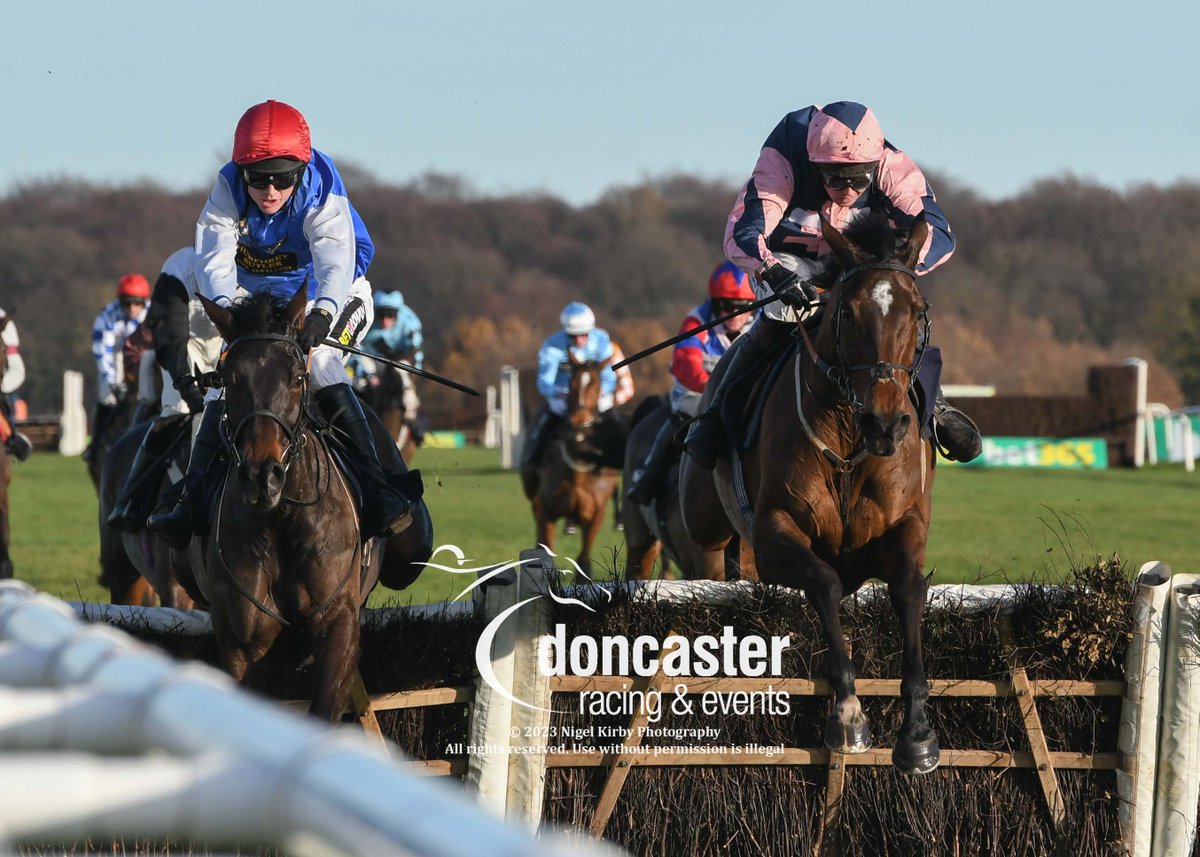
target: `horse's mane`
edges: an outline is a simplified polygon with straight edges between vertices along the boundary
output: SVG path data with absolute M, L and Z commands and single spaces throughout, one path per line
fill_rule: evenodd
M 877 211 L 872 212 L 855 220 L 844 231 L 844 236 L 860 249 L 874 257 L 876 261 L 889 261 L 896 253 L 898 240 L 906 235 L 899 230 L 895 229 L 886 215 Z
M 233 339 L 246 335 L 266 333 L 274 333 L 294 336 L 297 331 L 291 319 L 287 300 L 277 298 L 268 291 L 263 291 L 237 300 L 230 307 Z

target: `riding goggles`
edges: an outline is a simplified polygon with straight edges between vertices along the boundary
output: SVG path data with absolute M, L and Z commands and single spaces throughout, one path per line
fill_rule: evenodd
M 874 174 L 874 169 L 860 173 L 847 173 L 835 172 L 829 169 L 817 168 L 823 184 L 830 189 L 835 190 L 850 188 L 857 190 L 863 190 L 871 184 Z
M 147 299 L 139 297 L 122 297 L 119 299 L 121 306 L 125 307 L 134 306 L 140 306 L 145 305 Z
M 745 300 L 714 298 L 712 305 L 714 315 L 719 316 L 724 315 L 741 310 L 747 310 L 751 305 L 753 301 Z
M 243 167 L 242 174 L 243 179 L 248 186 L 255 189 L 264 189 L 272 185 L 278 190 L 285 190 L 294 186 L 297 182 L 306 165 L 302 164 L 295 169 L 285 172 L 272 173 L 255 171 Z

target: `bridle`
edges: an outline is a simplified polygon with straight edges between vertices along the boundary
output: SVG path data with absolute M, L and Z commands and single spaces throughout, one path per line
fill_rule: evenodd
M 305 441 L 302 429 L 307 413 L 309 394 L 307 367 L 303 377 L 303 385 L 298 413 L 294 423 L 290 425 L 278 414 L 268 409 L 256 409 L 245 415 L 231 431 L 227 409 L 222 418 L 221 429 L 223 440 L 236 465 L 241 465 L 244 461 L 238 444 L 242 433 L 253 420 L 262 417 L 272 420 L 280 427 L 287 440 L 280 461 L 286 475 L 293 461 L 292 450 L 298 446 L 302 447 Z M 283 342 L 291 348 L 301 365 L 306 365 L 306 357 L 294 337 L 282 334 L 263 333 L 240 336 L 230 344 L 226 353 L 231 352 L 239 343 L 255 341 Z
M 839 398 L 835 404 L 849 404 L 856 415 L 866 408 L 851 385 L 852 376 L 859 372 L 869 372 L 873 383 L 892 382 L 906 395 L 909 393 L 922 363 L 929 338 L 931 324 L 928 313 L 929 303 L 924 301 L 917 318 L 921 329 L 913 362 L 908 364 L 883 361 L 846 365 L 842 344 L 842 311 L 844 304 L 844 292 L 840 286 L 862 272 L 873 270 L 887 270 L 902 273 L 915 280 L 916 272 L 910 267 L 892 262 L 870 262 L 858 265 L 843 272 L 834 284 L 838 295 L 834 313 L 834 336 L 837 365 L 831 364 L 818 354 L 804 325 L 799 325 L 800 334 L 814 364 L 837 389 Z M 907 373 L 907 382 L 903 387 L 896 375 L 897 370 Z

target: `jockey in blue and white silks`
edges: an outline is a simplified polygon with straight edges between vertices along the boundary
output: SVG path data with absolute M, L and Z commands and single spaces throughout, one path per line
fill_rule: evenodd
M 92 351 L 97 363 L 98 380 L 97 395 L 102 404 L 110 407 L 116 405 L 119 391 L 123 385 L 123 378 L 119 376 L 116 358 L 126 338 L 136 330 L 145 318 L 150 298 L 150 285 L 141 274 L 128 274 L 120 278 L 117 290 L 117 298 L 102 308 L 94 320 L 92 334 Z
M 375 322 L 364 338 L 362 344 L 363 349 L 392 359 L 402 360 L 423 369 L 423 335 L 421 321 L 413 309 L 405 303 L 400 290 L 376 292 L 374 296 Z

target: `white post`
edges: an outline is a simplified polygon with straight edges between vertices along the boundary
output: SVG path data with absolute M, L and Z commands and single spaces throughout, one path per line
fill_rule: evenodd
M 487 415 L 483 438 L 483 444 L 485 448 L 494 449 L 500 445 L 500 414 L 497 402 L 497 389 L 495 385 L 487 385 L 486 390 L 486 411 Z
M 1185 856 L 1191 853 L 1196 835 L 1197 804 L 1200 799 L 1200 668 L 1200 574 L 1177 574 L 1172 577 L 1167 621 L 1160 735 L 1153 836 L 1154 854 Z
M 1163 658 L 1162 639 L 1171 571 L 1162 562 L 1148 562 L 1140 569 L 1132 612 L 1133 632 L 1128 646 L 1125 667 L 1126 690 L 1122 703 L 1118 743 L 1123 766 L 1116 772 L 1119 801 L 1118 816 L 1128 857 L 1149 857 L 1153 830 L 1155 769 L 1158 746 L 1158 725 Z
M 87 433 L 87 419 L 83 401 L 83 374 L 76 371 L 65 371 L 63 377 L 63 404 L 60 425 L 60 437 L 59 450 L 62 455 L 73 456 L 82 454 L 86 447 Z
M 1137 372 L 1135 409 L 1136 421 L 1134 437 L 1134 466 L 1140 468 L 1145 464 L 1145 415 L 1147 395 L 1147 362 L 1139 358 L 1128 358 L 1121 364 L 1135 367 Z
M 1182 458 L 1186 472 L 1194 472 L 1195 468 L 1195 443 L 1193 435 L 1191 419 L 1186 413 L 1179 416 L 1182 432 Z
M 501 466 L 505 469 L 515 469 L 519 464 L 522 436 L 519 378 L 519 371 L 513 366 L 505 366 L 501 368 L 500 387 L 500 402 L 501 424 L 500 434 Z

